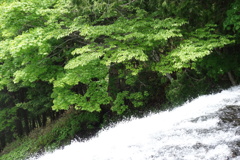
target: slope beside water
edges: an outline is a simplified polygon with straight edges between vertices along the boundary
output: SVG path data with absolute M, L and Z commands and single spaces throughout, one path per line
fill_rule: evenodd
M 240 128 L 239 124 L 240 116 L 239 110 L 240 100 L 240 86 L 237 86 L 213 95 L 201 96 L 171 111 L 167 111 L 149 115 L 144 118 L 120 122 L 116 125 L 102 131 L 95 137 L 87 141 L 81 142 L 74 141 L 63 149 L 56 150 L 52 153 L 47 153 L 37 158 L 32 158 L 30 159 L 51 160 L 55 159 L 60 160 L 140 160 L 211 160 L 222 160 L 231 159 L 235 160 L 240 159 Z

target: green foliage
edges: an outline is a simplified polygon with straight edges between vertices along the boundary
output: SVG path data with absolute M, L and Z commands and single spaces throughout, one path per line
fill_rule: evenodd
M 210 80 L 207 76 L 199 74 L 194 71 L 190 72 L 177 73 L 177 78 L 176 80 L 172 80 L 171 84 L 167 87 L 166 92 L 166 96 L 169 104 L 170 104 L 173 106 L 180 105 L 187 101 L 197 97 L 208 93 L 214 89 L 212 88 L 217 88 L 216 84 L 213 84 L 217 82 L 215 82 Z
M 220 50 L 216 50 L 211 54 L 198 61 L 196 67 L 198 72 L 201 73 L 206 73 L 206 75 L 212 78 L 217 81 L 220 78 L 218 77 L 228 73 L 229 72 L 233 72 L 237 79 L 240 72 L 239 65 L 238 63 L 240 59 L 240 56 L 238 52 L 239 51 L 232 48 L 227 52 L 220 52 Z
M 134 107 L 139 107 L 144 105 L 143 101 L 148 95 L 149 97 L 149 95 L 147 91 L 146 91 L 143 93 L 139 92 L 135 93 L 131 93 L 128 98 L 133 103 Z
M 163 74 L 170 73 L 177 71 L 183 68 L 188 68 L 195 69 L 195 62 L 199 59 L 201 59 L 206 56 L 212 53 L 212 50 L 216 48 L 220 48 L 228 44 L 232 44 L 234 41 L 230 39 L 232 37 L 228 36 L 225 36 L 216 34 L 214 29 L 215 25 L 208 25 L 204 28 L 201 28 L 191 32 L 187 35 L 189 38 L 180 42 L 179 46 L 178 46 L 167 54 L 168 55 L 163 55 L 162 60 L 157 64 L 156 69 L 158 71 L 162 72 Z
M 16 108 L 9 108 L 11 109 L 4 108 L 6 109 L 1 109 L 0 112 L 0 125 L 1 123 L 0 131 L 9 130 L 13 131 L 15 129 L 14 122 L 15 118 L 16 120 Z
M 113 64 L 124 64 L 128 70 L 130 70 L 133 75 L 137 75 L 141 68 L 141 67 L 136 68 L 130 65 L 132 60 L 143 62 L 148 60 L 148 53 L 152 48 L 166 43 L 169 38 L 182 36 L 181 35 L 179 27 L 185 24 L 185 20 L 168 18 L 164 20 L 154 19 L 150 14 L 146 19 L 144 15 L 146 12 L 142 10 L 137 10 L 137 18 L 131 19 L 120 18 L 113 23 L 114 24 L 106 25 L 84 26 L 79 34 L 92 43 L 90 43 L 80 48 L 76 48 L 72 53 L 74 57 L 65 65 L 64 69 L 66 70 L 65 74 L 58 78 L 54 83 L 54 87 L 62 87 L 62 89 L 54 89 L 53 99 L 54 97 L 54 108 L 57 109 L 68 108 L 68 106 L 73 105 L 84 110 L 93 111 L 95 110 L 100 111 L 100 104 L 107 104 L 111 102 L 111 97 L 109 97 L 107 92 L 108 84 L 108 78 L 107 78 L 110 67 L 109 66 Z M 73 86 L 78 84 L 79 82 L 88 85 L 88 89 L 83 96 L 72 93 L 69 89 Z M 97 77 L 97 82 L 90 80 Z M 121 108 L 127 108 L 125 105 Z M 113 107 L 114 110 L 119 107 Z M 64 88 L 68 87 L 68 91 Z M 62 97 L 66 97 L 63 101 Z M 102 39 L 101 36 L 105 36 Z M 91 88 L 96 87 L 98 88 Z
M 101 105 L 114 103 L 119 105 L 124 103 L 119 103 L 124 96 L 120 96 L 121 90 L 118 97 L 113 97 L 109 96 L 109 74 L 112 65 L 120 64 L 128 71 L 120 76 L 127 81 L 125 82 L 130 86 L 134 84 L 132 80 L 137 79 L 139 73 L 146 67 L 164 74 L 170 73 L 181 70 L 183 68 L 194 68 L 194 62 L 203 57 L 211 53 L 214 48 L 222 47 L 228 44 L 233 43 L 228 36 L 224 36 L 217 33 L 213 25 L 206 25 L 206 27 L 198 28 L 194 31 L 187 33 L 184 28 L 188 23 L 180 12 L 174 12 L 172 3 L 168 1 L 156 3 L 151 1 L 149 5 L 144 7 L 145 2 L 141 1 L 132 2 L 124 1 L 75 1 L 75 3 L 82 3 L 77 8 L 69 1 L 63 2 L 62 0 L 37 2 L 33 0 L 31 1 L 4 3 L 1 7 L 3 13 L 1 17 L 3 39 L 0 43 L 0 48 L 2 51 L 2 63 L 1 83 L 3 87 L 12 82 L 27 87 L 32 86 L 32 83 L 40 80 L 53 84 L 53 91 L 51 95 L 54 104 L 53 106 L 54 110 L 67 109 L 71 106 L 92 112 L 101 110 Z M 161 17 L 157 8 L 153 9 L 154 5 L 162 7 L 180 16 L 175 18 Z M 155 55 L 155 51 L 161 59 L 156 62 L 151 58 Z M 132 98 L 132 102 L 135 106 L 139 106 L 143 104 Z M 190 3 L 178 3 L 184 8 L 192 4 Z M 122 8 L 121 14 L 115 12 L 116 10 Z M 81 93 L 77 92 L 73 89 L 82 90 Z M 88 16 L 89 12 L 93 12 L 93 15 Z M 114 111 L 120 107 L 113 107 Z M 128 108 L 124 104 L 122 108 Z M 129 95 L 134 94 L 128 91 Z M 84 6 L 84 10 L 79 9 Z M 150 6 L 151 11 L 147 10 Z M 165 4 L 169 3 L 171 7 Z M 14 26 L 12 22 L 16 23 Z
M 228 30 L 232 29 L 234 32 L 238 32 L 239 35 L 240 29 L 240 17 L 239 13 L 240 7 L 240 1 L 236 0 L 234 1 L 236 2 L 232 3 L 231 7 L 227 12 L 227 17 L 225 21 L 224 22 L 224 27 Z
M 41 150 L 42 151 L 50 151 L 54 149 L 58 148 L 62 145 L 69 142 L 78 132 L 83 131 L 91 131 L 94 125 L 96 125 L 99 121 L 99 114 L 95 112 L 95 113 L 80 112 L 72 111 L 62 116 L 57 122 L 52 123 L 48 126 L 44 128 L 39 128 L 30 133 L 29 137 L 25 137 L 18 139 L 14 142 L 8 145 L 3 151 L 4 154 L 0 156 L 0 160 L 20 160 L 25 159 L 33 155 L 37 152 Z
M 113 105 L 112 110 L 117 112 L 118 114 L 122 114 L 128 107 L 129 106 L 125 105 L 124 98 L 125 100 L 129 93 L 128 91 L 124 91 L 122 92 L 117 94 L 116 100 L 115 100 Z
M 100 111 L 100 105 L 103 104 L 108 104 L 111 99 L 112 98 L 108 97 L 107 88 L 108 87 L 107 78 L 106 67 L 102 65 L 99 66 L 99 62 L 94 61 L 96 62 L 91 62 L 91 64 L 83 66 L 73 69 L 67 71 L 66 74 L 54 81 L 54 91 L 52 95 L 54 99 L 54 104 L 53 108 L 56 109 L 61 109 L 64 107 L 69 107 L 70 105 L 74 105 L 75 107 L 83 110 L 87 110 L 91 112 L 96 111 Z M 88 89 L 84 91 L 84 95 L 78 94 L 72 91 L 70 87 L 72 87 L 76 85 L 81 82 L 83 84 L 88 85 Z M 99 79 L 96 81 L 92 81 L 93 77 Z
M 200 87 L 199 94 L 208 92 L 209 85 L 204 85 L 208 79 L 220 81 L 221 77 L 231 72 L 238 81 L 240 71 L 238 63 L 239 58 L 238 54 L 239 18 L 238 12 L 239 8 L 239 1 L 225 1 L 209 0 L 203 1 L 184 0 L 177 1 L 165 0 L 43 0 L 3 0 L 0 5 L 0 91 L 0 125 L 0 136 L 6 133 L 12 133 L 7 135 L 7 143 L 11 141 L 11 136 L 28 134 L 29 130 L 43 125 L 56 118 L 50 108 L 57 110 L 66 110 L 73 108 L 93 114 L 100 114 L 103 108 L 107 108 L 106 114 L 112 111 L 123 115 L 127 110 L 142 106 L 146 108 L 147 103 L 155 103 L 162 104 L 166 102 L 165 91 L 169 101 L 173 103 L 178 99 L 186 99 L 196 95 Z M 78 130 L 78 122 L 84 123 L 91 128 L 88 122 L 100 120 L 86 116 L 86 118 L 75 117 L 67 123 L 75 129 L 70 129 L 60 125 L 52 133 L 38 141 L 38 146 L 49 145 L 57 134 L 62 135 L 56 141 L 60 141 L 66 137 L 71 136 Z M 189 86 L 198 88 L 197 90 L 188 91 Z M 187 75 L 197 72 L 194 76 Z M 230 35 L 226 34 L 226 30 Z
M 15 141 L 16 142 L 10 144 L 10 145 L 5 148 L 5 150 L 9 150 L 11 152 L 9 153 L 5 153 L 5 154 L 0 156 L 0 160 L 22 160 L 28 157 L 29 155 L 30 157 L 30 152 L 28 151 L 32 150 L 32 149 L 34 142 L 34 141 L 29 139 L 23 138 L 24 139 L 19 139 Z
M 127 106 L 125 100 L 130 100 L 130 101 L 133 105 L 135 107 L 139 107 L 144 105 L 143 100 L 149 95 L 147 91 L 143 92 L 145 93 L 138 92 L 134 93 L 130 93 L 129 91 L 125 91 L 118 93 L 116 98 L 111 109 L 114 111 L 115 111 L 119 114 L 121 114 L 125 112 L 128 108 L 128 104 Z

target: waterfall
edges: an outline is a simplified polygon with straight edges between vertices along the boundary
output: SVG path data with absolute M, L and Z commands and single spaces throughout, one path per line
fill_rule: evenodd
M 236 160 L 240 160 L 240 86 L 234 87 L 216 94 L 201 96 L 185 104 L 170 111 L 166 111 L 149 115 L 143 118 L 133 118 L 129 121 L 124 121 L 120 122 L 115 125 L 103 130 L 99 132 L 97 136 L 89 140 L 81 142 L 74 141 L 63 149 L 59 149 L 51 153 L 46 153 L 39 157 L 30 159 L 47 160 L 131 160 L 214 160 L 228 160 L 226 159 Z

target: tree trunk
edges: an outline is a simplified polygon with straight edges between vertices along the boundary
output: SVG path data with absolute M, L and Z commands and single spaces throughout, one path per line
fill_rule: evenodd
M 119 75 L 117 65 L 114 65 L 114 64 L 110 66 L 109 71 L 109 81 L 108 92 L 109 96 L 110 96 L 114 99 L 115 99 L 118 92 L 121 87 L 120 86 L 120 81 L 118 77 L 118 73 Z
M 42 122 L 40 116 L 38 114 L 37 119 L 37 121 L 39 125 L 39 127 L 42 127 Z
M 31 123 L 31 130 L 35 128 L 36 128 L 35 120 L 36 119 L 32 118 Z
M 46 113 L 45 111 L 42 115 L 42 122 L 43 126 L 46 126 L 47 118 Z
M 26 134 L 28 135 L 30 131 L 29 124 L 28 115 L 28 111 L 26 110 L 22 110 L 23 114 L 21 115 L 23 115 L 24 123 L 24 129 Z
M 166 76 L 170 81 L 170 83 L 173 79 L 172 76 L 168 73 L 167 72 Z
M 3 132 L 1 132 L 0 135 L 0 151 L 4 150 L 3 149 L 6 145 L 5 133 Z
M 227 72 L 229 79 L 234 87 L 235 86 L 237 85 L 237 84 L 231 72 L 229 72 L 231 71 Z
M 15 121 L 16 129 L 17 135 L 21 137 L 22 136 L 24 132 L 23 131 L 23 127 L 22 122 L 18 117 Z

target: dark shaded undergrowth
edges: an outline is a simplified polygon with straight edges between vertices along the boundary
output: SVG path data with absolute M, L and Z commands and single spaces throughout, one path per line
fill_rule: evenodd
M 74 139 L 77 133 L 81 132 L 85 138 L 89 137 L 97 132 L 98 128 L 97 123 L 99 120 L 99 114 L 97 113 L 77 112 L 79 111 L 70 110 L 70 111 L 63 113 L 59 119 L 53 122 L 48 124 L 46 127 L 36 128 L 27 136 L 22 137 L 7 145 L 1 153 L 0 158 L 2 160 L 16 160 L 25 159 L 29 157 L 34 155 L 38 155 L 46 151 L 50 151 L 70 143 L 72 139 Z
M 223 77 L 220 80 L 216 81 L 210 78 L 203 78 L 193 73 L 191 74 L 184 73 L 182 74 L 176 75 L 176 79 L 171 81 L 167 88 L 166 86 L 164 93 L 166 94 L 159 95 L 159 99 L 155 98 L 150 98 L 143 107 L 137 107 L 137 108 L 129 106 L 129 109 L 124 112 L 123 114 L 119 115 L 115 112 L 110 111 L 107 106 L 103 107 L 101 112 L 91 112 L 76 110 L 72 108 L 62 113 L 58 119 L 52 122 L 49 121 L 45 127 L 41 127 L 37 128 L 32 131 L 28 135 L 17 139 L 11 143 L 7 144 L 0 154 L 0 160 L 19 160 L 26 159 L 32 156 L 42 155 L 42 153 L 51 151 L 55 149 L 59 148 L 71 143 L 71 140 L 75 139 L 78 140 L 85 140 L 90 138 L 95 135 L 101 129 L 124 119 L 127 119 L 133 117 L 141 117 L 145 116 L 150 113 L 173 108 L 174 106 L 178 106 L 186 101 L 201 95 L 219 91 L 232 85 L 227 78 Z M 197 80 L 195 79 L 200 78 Z

